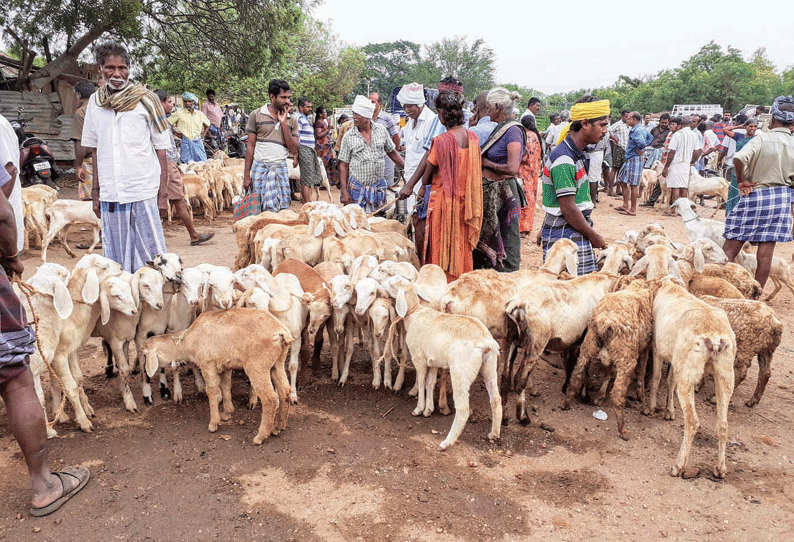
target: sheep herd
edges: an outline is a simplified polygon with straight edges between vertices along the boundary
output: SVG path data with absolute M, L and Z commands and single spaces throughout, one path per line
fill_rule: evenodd
M 286 428 L 290 404 L 299 402 L 298 375 L 310 364 L 318 368 L 324 339 L 330 341 L 331 379 L 343 387 L 349 379 L 351 357 L 360 344 L 372 360 L 372 387 L 401 390 L 407 368 L 413 366 L 417 375 L 410 395 L 418 397 L 413 416 L 433 414 L 435 381 L 440 380 L 439 411 L 448 415 L 447 388 L 451 384 L 455 409 L 452 428 L 440 446 L 444 450 L 459 438 L 469 416 L 469 389 L 480 373 L 489 396 L 492 423 L 487 438 L 497 440 L 508 417 L 508 395 L 515 394 L 515 418 L 528 424 L 527 391 L 534 392 L 533 370 L 541 359 L 566 367 L 563 410 L 581 398 L 600 404 L 609 393 L 621 438 L 628 439 L 623 410 L 632 383 L 645 415 L 654 413 L 663 370 L 669 365 L 665 419 L 675 418 L 675 395 L 684 413 L 684 438 L 671 474 L 683 473 L 698 424 L 694 394 L 702 386 L 707 366 L 713 373 L 717 418 L 718 456 L 714 474 L 724 478 L 728 407 L 734 388 L 742 382 L 753 359 L 758 358 L 759 378 L 748 408 L 759 402 L 770 376 L 772 357 L 781 340 L 782 324 L 768 304 L 758 300 L 762 290 L 751 274 L 754 255 L 749 245 L 742 253 L 741 265 L 730 263 L 718 243 L 702 235 L 686 245 L 675 244 L 658 223 L 630 233 L 598 253 L 599 272 L 577 278 L 577 245 L 563 238 L 552 246 L 542 267 L 506 274 L 477 269 L 448 284 L 443 269 L 431 264 L 419 267 L 415 249 L 401 222 L 365 215 L 359 207 L 313 201 L 296 212 L 263 213 L 237 221 L 233 227 L 238 249 L 233 268 L 204 264 L 184 269 L 178 254 L 160 254 L 132 275 L 101 255 L 87 254 L 71 269 L 44 262 L 18 293 L 31 319 L 37 322 L 40 349 L 30 359 L 41 404 L 45 402 L 39 377 L 51 368 L 52 409 L 57 423 L 70 420 L 61 405 L 63 392 L 82 431 L 91 432 L 93 410 L 85 393 L 78 349 L 91 337 L 101 337 L 109 358 L 108 375 L 116 373 L 125 409 L 139 411 L 131 389 L 134 370 L 139 368 L 144 403 L 153 404 L 151 378 L 159 375 L 160 396 L 183 401 L 179 370 L 191 364 L 198 390 L 207 393 L 211 433 L 232 416 L 231 370 L 243 369 L 251 382 L 249 409 L 261 402 L 262 415 L 255 445 Z M 790 280 L 788 263 L 783 261 L 781 275 Z

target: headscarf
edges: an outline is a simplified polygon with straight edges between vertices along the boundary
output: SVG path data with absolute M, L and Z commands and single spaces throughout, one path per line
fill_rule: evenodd
M 790 124 L 794 123 L 794 111 L 785 111 L 780 109 L 780 105 L 785 104 L 794 104 L 794 98 L 791 96 L 778 96 L 775 100 L 771 108 L 771 114 L 773 118 L 785 124 Z
M 463 93 L 463 88 L 462 84 L 456 83 L 449 83 L 442 81 L 438 84 L 438 91 L 447 90 L 461 94 Z
M 107 85 L 102 85 L 94 95 L 97 105 L 111 109 L 118 113 L 132 111 L 140 103 L 147 111 L 160 132 L 170 128 L 160 101 L 158 97 L 143 85 L 139 83 L 131 83 L 123 89 L 119 91 L 111 93 Z
M 609 100 L 598 100 L 598 101 L 578 103 L 574 104 L 570 111 L 570 119 L 571 123 L 575 121 L 580 121 L 599 118 L 610 114 L 610 104 Z M 559 145 L 568 135 L 570 127 L 570 122 L 566 127 L 562 129 L 560 135 L 556 144 Z
M 375 106 L 370 99 L 362 95 L 357 95 L 352 106 L 352 111 L 357 114 L 370 118 L 374 115 Z
M 189 92 L 185 92 L 182 96 L 183 101 L 190 101 L 196 103 L 194 104 L 198 104 L 198 100 L 197 96 L 193 93 Z
M 403 105 L 416 105 L 421 106 L 425 104 L 425 98 L 423 86 L 420 84 L 414 82 L 404 85 L 399 92 L 397 96 L 398 101 Z

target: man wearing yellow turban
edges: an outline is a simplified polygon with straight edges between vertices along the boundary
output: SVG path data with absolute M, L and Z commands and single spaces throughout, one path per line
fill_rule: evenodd
M 578 272 L 579 276 L 597 271 L 593 249 L 606 247 L 603 237 L 594 228 L 590 217 L 593 207 L 589 187 L 588 160 L 584 152 L 587 145 L 598 143 L 607 131 L 609 108 L 609 100 L 596 100 L 591 96 L 585 96 L 571 108 L 571 124 L 563 131 L 558 145 L 547 158 L 543 173 L 543 207 L 546 213 L 541 232 L 541 243 L 545 256 L 548 249 L 558 239 L 565 238 L 573 240 L 578 245 Z

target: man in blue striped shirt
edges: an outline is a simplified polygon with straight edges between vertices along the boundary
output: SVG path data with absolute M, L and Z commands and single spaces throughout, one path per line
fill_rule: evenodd
M 299 141 L 298 162 L 300 169 L 300 185 L 302 204 L 311 201 L 311 188 L 320 186 L 322 182 L 321 164 L 318 160 L 315 145 L 314 129 L 312 123 L 308 117 L 312 110 L 312 102 L 302 96 L 298 101 L 298 137 Z

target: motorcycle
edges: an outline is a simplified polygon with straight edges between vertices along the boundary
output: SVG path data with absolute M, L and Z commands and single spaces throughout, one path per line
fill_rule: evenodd
M 247 135 L 240 136 L 232 131 L 228 131 L 225 135 L 226 150 L 227 154 L 230 158 L 245 158 L 246 150 L 246 144 L 248 137 Z
M 59 190 L 55 182 L 60 175 L 55 163 L 55 159 L 45 140 L 25 132 L 26 123 L 32 119 L 19 119 L 9 122 L 15 131 L 20 142 L 20 180 L 22 188 L 38 184 L 43 184 Z

